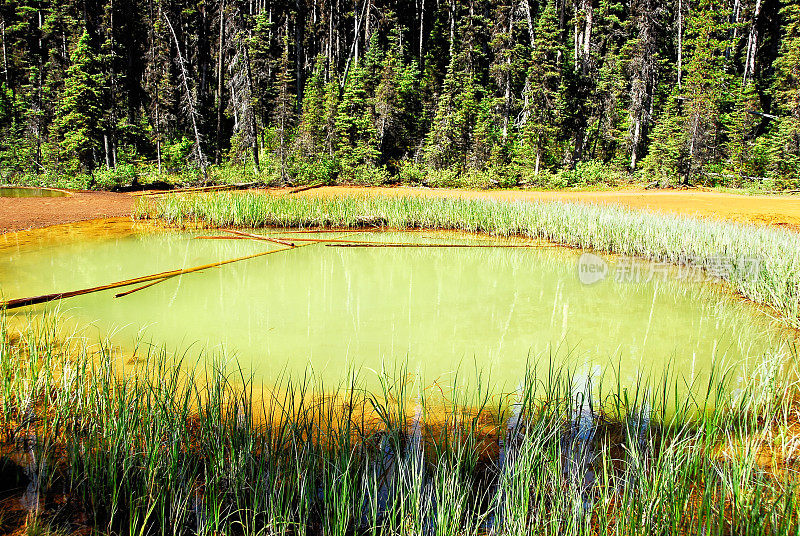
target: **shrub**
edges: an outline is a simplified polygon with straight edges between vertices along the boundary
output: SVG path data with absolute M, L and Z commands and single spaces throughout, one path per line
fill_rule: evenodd
M 343 169 L 340 176 L 341 180 L 347 183 L 363 186 L 377 186 L 385 184 L 390 181 L 390 175 L 385 166 L 377 166 L 370 164 L 362 164 L 360 165 Z
M 138 176 L 137 167 L 133 164 L 119 164 L 116 168 L 99 170 L 94 173 L 94 185 L 96 189 L 112 190 L 131 185 L 138 181 Z
M 323 184 L 330 185 L 335 183 L 339 171 L 337 160 L 329 155 L 322 155 L 318 159 L 312 160 L 303 158 L 291 159 L 289 165 L 289 173 L 292 179 L 295 184 Z
M 425 184 L 428 174 L 428 168 L 417 163 L 409 161 L 402 161 L 398 173 L 399 181 L 403 184 L 414 186 L 419 186 Z

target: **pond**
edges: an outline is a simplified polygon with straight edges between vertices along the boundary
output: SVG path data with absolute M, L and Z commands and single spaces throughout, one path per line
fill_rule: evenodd
M 0 186 L 0 197 L 10 197 L 14 198 L 31 197 L 65 197 L 70 195 L 68 193 L 60 190 L 45 188 L 17 187 L 7 186 Z
M 310 370 L 332 386 L 346 380 L 349 369 L 375 378 L 374 370 L 406 371 L 419 376 L 426 385 L 475 385 L 477 374 L 494 389 L 513 390 L 521 383 L 527 366 L 545 375 L 550 362 L 565 364 L 584 375 L 617 375 L 624 385 L 634 385 L 640 376 L 658 381 L 668 366 L 688 382 L 702 383 L 711 367 L 757 362 L 786 335 L 758 308 L 732 296 L 718 284 L 685 279 L 674 271 L 639 263 L 644 278 L 619 277 L 623 259 L 597 256 L 608 272 L 589 284 L 579 276 L 578 262 L 583 252 L 521 241 L 449 232 L 292 233 L 273 229 L 254 232 L 295 240 L 315 238 L 419 244 L 534 245 L 538 247 L 343 247 L 336 243 L 296 242 L 305 246 L 180 276 L 121 298 L 113 297 L 119 290 L 109 290 L 62 301 L 60 311 L 89 329 L 90 337 L 108 336 L 128 352 L 151 342 L 182 353 L 189 363 L 200 356 L 224 355 L 236 361 L 261 384 L 269 385 L 288 375 L 301 377 Z M 196 266 L 282 247 L 254 240 L 196 240 L 200 232 L 138 230 L 38 239 L 21 244 L 8 238 L 0 251 L 0 290 L 6 299 L 85 288 L 172 269 Z M 57 306 L 52 304 L 19 309 L 18 315 L 42 312 Z

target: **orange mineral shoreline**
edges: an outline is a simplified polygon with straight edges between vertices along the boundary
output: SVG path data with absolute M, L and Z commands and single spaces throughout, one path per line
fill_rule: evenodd
M 359 187 L 334 186 L 310 189 L 292 194 L 289 188 L 258 190 L 250 190 L 280 195 L 306 196 L 310 197 L 383 195 L 485 199 L 513 202 L 518 201 L 554 201 L 620 205 L 625 207 L 759 224 L 778 226 L 800 231 L 800 197 L 772 195 L 745 195 L 699 190 L 661 190 L 623 189 L 604 191 L 461 190 L 406 187 Z M 55 225 L 112 217 L 130 217 L 136 201 L 136 196 L 124 193 L 76 191 L 69 197 L 35 198 L 0 198 L 0 234 Z

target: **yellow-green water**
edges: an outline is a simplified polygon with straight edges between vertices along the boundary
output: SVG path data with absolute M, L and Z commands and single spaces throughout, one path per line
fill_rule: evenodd
M 685 380 L 702 382 L 712 364 L 756 363 L 785 336 L 759 309 L 729 295 L 717 285 L 680 280 L 674 272 L 632 282 L 615 280 L 614 267 L 620 260 L 609 257 L 609 277 L 590 286 L 579 281 L 576 263 L 582 252 L 557 248 L 341 248 L 316 244 L 178 277 L 120 299 L 115 289 L 62 301 L 59 310 L 85 327 L 89 336 L 108 336 L 130 353 L 139 340 L 185 351 L 190 363 L 204 350 L 210 356 L 223 348 L 260 382 L 270 385 L 283 373 L 301 377 L 309 369 L 332 385 L 346 379 L 348 369 L 359 369 L 370 380 L 371 371 L 407 364 L 408 372 L 419 372 L 425 385 L 452 383 L 457 369 L 464 384 L 473 383 L 476 369 L 497 389 L 512 390 L 521 383 L 527 363 L 539 361 L 540 372 L 550 356 L 585 375 L 619 370 L 623 384 L 634 384 L 639 375 L 659 379 L 668 363 Z M 44 240 L 0 249 L 0 291 L 8 299 L 83 288 L 162 271 L 205 264 L 280 247 L 249 240 L 196 240 L 197 232 L 136 232 L 63 241 Z M 349 239 L 441 243 L 493 243 L 491 238 L 443 232 L 359 233 Z M 42 313 L 52 305 L 20 309 L 16 314 Z M 340 238 L 342 233 L 282 236 Z
M 12 187 L 0 186 L 0 197 L 10 197 L 14 198 L 27 197 L 62 197 L 70 195 L 65 192 L 58 190 L 42 188 Z

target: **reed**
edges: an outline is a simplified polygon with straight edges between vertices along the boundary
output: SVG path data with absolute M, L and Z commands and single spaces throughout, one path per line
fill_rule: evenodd
M 137 364 L 123 365 L 109 345 L 62 332 L 58 320 L 49 317 L 14 331 L 0 314 L 0 428 L 5 439 L 2 465 L 16 467 L 24 477 L 14 498 L 26 498 L 28 530 L 114 534 L 253 534 L 322 535 L 385 534 L 467 535 L 488 534 L 796 534 L 800 527 L 796 472 L 798 405 L 792 354 L 768 355 L 739 391 L 725 374 L 713 375 L 701 395 L 680 400 L 670 396 L 679 380 L 669 375 L 626 388 L 612 381 L 592 386 L 552 360 L 546 374 L 536 377 L 533 365 L 517 392 L 499 398 L 488 391 L 480 378 L 475 389 L 454 392 L 443 402 L 403 369 L 378 372 L 381 388 L 370 393 L 363 388 L 364 371 L 352 371 L 340 385 L 326 385 L 314 376 L 281 379 L 271 388 L 258 389 L 246 372 L 211 355 L 199 362 L 177 358 L 152 345 L 139 348 Z
M 772 307 L 791 325 L 800 328 L 800 234 L 776 228 L 634 210 L 616 206 L 547 202 L 509 202 L 453 198 L 428 198 L 407 196 L 321 197 L 285 196 L 246 192 L 167 196 L 140 200 L 135 213 L 138 218 L 157 218 L 171 225 L 201 225 L 215 227 L 296 227 L 300 228 L 331 227 L 343 229 L 372 227 L 450 229 L 504 236 L 522 236 L 574 247 L 677 264 L 689 264 L 724 278 L 733 289 L 747 299 Z

